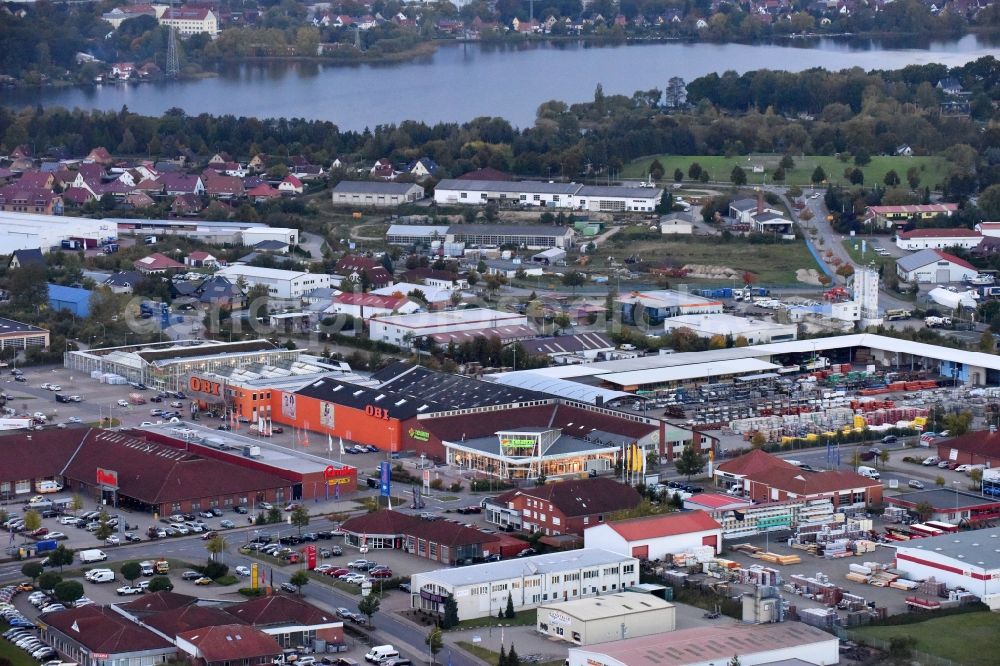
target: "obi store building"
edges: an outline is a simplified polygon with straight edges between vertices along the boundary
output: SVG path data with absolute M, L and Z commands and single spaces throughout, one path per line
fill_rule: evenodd
M 490 436 L 444 442 L 448 464 L 464 469 L 503 479 L 533 480 L 542 477 L 578 476 L 591 471 L 600 473 L 612 470 L 623 444 L 627 444 L 622 437 L 606 433 L 593 432 L 584 439 L 563 434 L 559 429 L 539 428 L 518 428 L 499 431 Z

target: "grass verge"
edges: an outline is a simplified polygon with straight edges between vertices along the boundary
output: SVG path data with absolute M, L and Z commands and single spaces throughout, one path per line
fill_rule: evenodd
M 458 630 L 495 626 L 502 624 L 506 626 L 534 626 L 536 622 L 537 613 L 535 609 L 518 611 L 513 619 L 490 617 L 475 618 L 468 620 L 462 621 L 454 628 Z
M 34 661 L 31 656 L 26 653 L 10 642 L 5 640 L 0 640 L 0 662 L 6 660 L 13 666 L 37 666 L 37 662 Z M 0 633 L 6 632 L 10 627 L 8 624 L 0 622 Z
M 499 653 L 469 642 L 461 641 L 456 644 L 467 652 L 484 661 L 493 664 L 498 663 Z M 538 662 L 539 666 L 563 666 L 565 660 L 559 659 L 543 662 Z
M 752 164 L 762 164 L 766 170 L 766 184 L 774 184 L 772 175 L 782 156 L 778 155 L 754 155 L 751 161 L 746 155 L 730 157 L 718 156 L 702 156 L 652 155 L 635 160 L 624 168 L 622 176 L 626 178 L 640 178 L 646 176 L 654 159 L 658 160 L 664 168 L 662 183 L 673 182 L 673 171 L 678 168 L 685 174 L 684 185 L 697 189 L 701 184 L 691 182 L 686 178 L 691 163 L 696 162 L 709 173 L 712 181 L 728 183 L 734 166 L 740 166 L 744 171 L 749 184 L 761 184 L 765 174 L 752 172 Z M 905 185 L 907 171 L 911 168 L 916 168 L 920 177 L 920 187 L 928 186 L 937 190 L 947 174 L 948 161 L 940 157 L 918 157 L 874 156 L 869 164 L 861 167 L 866 185 L 882 184 L 887 171 L 894 170 Z M 835 156 L 793 156 L 794 167 L 787 171 L 783 185 L 810 186 L 813 172 L 817 166 L 822 166 L 829 183 L 847 184 L 843 175 L 846 168 L 855 168 L 853 161 L 842 162 Z
M 897 626 L 875 626 L 859 628 L 853 633 L 862 640 L 867 637 L 888 641 L 895 637 L 910 637 L 916 640 L 914 647 L 916 650 L 964 664 L 983 663 L 984 656 L 995 653 L 995 639 L 1000 631 L 1000 615 L 988 612 L 968 613 L 930 619 L 921 623 Z

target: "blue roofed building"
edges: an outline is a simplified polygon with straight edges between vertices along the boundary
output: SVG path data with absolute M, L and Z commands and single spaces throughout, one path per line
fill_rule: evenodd
M 63 286 L 49 283 L 48 288 L 48 302 L 50 307 L 56 310 L 65 310 L 78 317 L 89 317 L 90 299 L 93 291 L 81 288 Z

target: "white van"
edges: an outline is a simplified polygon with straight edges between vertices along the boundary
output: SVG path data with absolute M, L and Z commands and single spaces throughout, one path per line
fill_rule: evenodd
M 107 570 L 96 573 L 89 578 L 90 582 L 95 583 L 107 583 L 115 581 L 115 575 L 113 571 Z
M 398 651 L 391 645 L 373 646 L 364 656 L 365 660 L 377 664 L 387 659 L 398 657 L 399 655 Z
M 107 560 L 107 555 L 102 551 L 98 549 L 87 549 L 79 552 L 79 558 L 81 563 L 85 564 Z
M 99 568 L 90 570 L 85 573 L 85 580 L 92 581 L 94 577 L 109 573 L 113 573 L 112 569 L 104 568 Z
M 36 483 L 36 492 L 41 493 L 52 493 L 59 492 L 64 488 L 61 484 L 52 480 L 44 480 Z
M 857 469 L 857 473 L 862 476 L 875 480 L 880 479 L 880 475 L 878 471 L 872 467 L 864 466 L 859 466 Z

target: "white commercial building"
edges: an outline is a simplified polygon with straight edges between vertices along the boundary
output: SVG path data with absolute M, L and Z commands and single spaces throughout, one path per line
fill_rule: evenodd
M 830 666 L 840 663 L 838 641 L 837 636 L 797 621 L 769 624 L 748 625 L 730 624 L 699 627 L 674 631 L 667 637 L 656 635 L 621 640 L 592 647 L 570 647 L 566 666 L 723 666 L 738 655 L 740 666 L 758 666 L 768 664 L 811 664 L 817 666 Z
M 455 568 L 448 568 L 414 574 L 411 578 L 411 608 L 443 613 L 445 599 L 450 596 L 456 601 L 459 620 L 496 616 L 499 611 L 505 609 L 509 597 L 515 611 L 535 608 L 549 601 L 566 600 L 622 591 L 639 583 L 639 560 L 600 549 L 580 549 Z
M 952 588 L 961 587 L 981 598 L 995 609 L 1000 608 L 1000 531 L 990 528 L 900 542 L 896 549 L 896 566 L 909 580 L 925 580 L 932 577 Z
M 710 546 L 712 557 L 720 552 L 722 541 L 722 527 L 707 513 L 701 510 L 674 513 L 626 520 L 608 522 L 584 529 L 584 548 L 598 548 L 646 560 L 662 560 L 674 555 L 693 553 L 698 549 Z
M 63 240 L 79 240 L 83 245 L 94 246 L 110 241 L 117 241 L 118 233 L 117 224 L 109 220 L 105 220 L 14 212 L 0 211 L 0 254 L 8 255 L 20 250 L 39 249 L 44 253 L 55 247 L 60 247 Z
M 424 188 L 414 183 L 400 183 L 380 181 L 342 181 L 333 188 L 332 195 L 332 204 L 337 205 L 363 207 L 393 207 L 423 199 L 426 195 Z
M 243 229 L 241 233 L 243 244 L 247 246 L 253 246 L 263 241 L 278 241 L 291 246 L 297 245 L 299 241 L 299 230 L 292 228 L 264 227 L 252 227 Z
M 673 631 L 676 627 L 675 606 L 655 595 L 638 592 L 621 592 L 594 597 L 544 604 L 538 607 L 536 621 L 536 631 L 546 636 L 567 641 L 579 645 L 591 645 Z
M 399 282 L 394 284 L 371 290 L 367 294 L 386 296 L 401 295 L 405 296 L 416 290 L 423 294 L 423 299 L 430 308 L 449 305 L 454 290 L 429 284 L 420 284 L 404 282 Z
M 496 248 L 502 246 L 513 246 L 527 249 L 538 250 L 554 247 L 565 249 L 573 247 L 575 233 L 574 228 L 567 226 L 489 224 L 463 224 L 450 226 L 445 243 L 463 247 Z
M 159 18 L 160 25 L 174 28 L 182 35 L 192 35 L 206 33 L 215 38 L 220 31 L 218 18 L 212 10 L 204 7 L 179 7 L 166 10 Z
M 896 238 L 896 246 L 902 249 L 913 251 L 925 249 L 945 249 L 953 247 L 958 247 L 966 249 L 971 249 L 979 245 L 983 241 L 983 236 L 980 232 L 964 228 L 921 228 L 908 231 L 899 231 Z
M 410 245 L 421 244 L 429 246 L 435 241 L 445 242 L 449 227 L 445 225 L 426 225 L 392 224 L 386 232 L 386 243 L 392 245 Z
M 704 339 L 718 336 L 734 338 L 744 337 L 750 345 L 793 340 L 797 339 L 797 324 L 783 324 L 725 314 L 700 314 L 698 315 L 685 315 L 669 318 L 664 321 L 665 331 L 669 332 L 685 327 Z
M 689 213 L 683 212 L 678 212 L 662 216 L 660 219 L 660 226 L 661 234 L 668 235 L 689 235 L 693 234 L 694 228 L 693 216 Z
M 973 278 L 978 274 L 977 269 L 963 259 L 936 249 L 926 249 L 901 258 L 897 260 L 897 276 L 905 282 L 918 283 L 935 283 L 939 284 L 962 281 Z
M 318 288 L 330 287 L 332 278 L 329 274 L 321 273 L 314 273 L 266 268 L 244 265 L 231 265 L 219 270 L 215 274 L 225 277 L 235 284 L 242 278 L 248 288 L 262 285 L 267 287 L 269 295 L 274 298 L 291 299 L 299 299 L 306 293 Z
M 416 339 L 431 335 L 514 326 L 527 326 L 528 320 L 525 315 L 481 308 L 437 312 L 431 312 L 396 315 L 374 318 L 370 320 L 370 339 L 409 348 Z
M 653 212 L 663 195 L 663 189 L 644 187 L 603 186 L 587 186 L 579 184 L 537 181 L 496 181 L 444 179 L 435 187 L 434 202 L 444 205 L 464 204 L 469 205 L 486 205 L 492 202 L 502 206 L 532 206 L 605 212 Z

